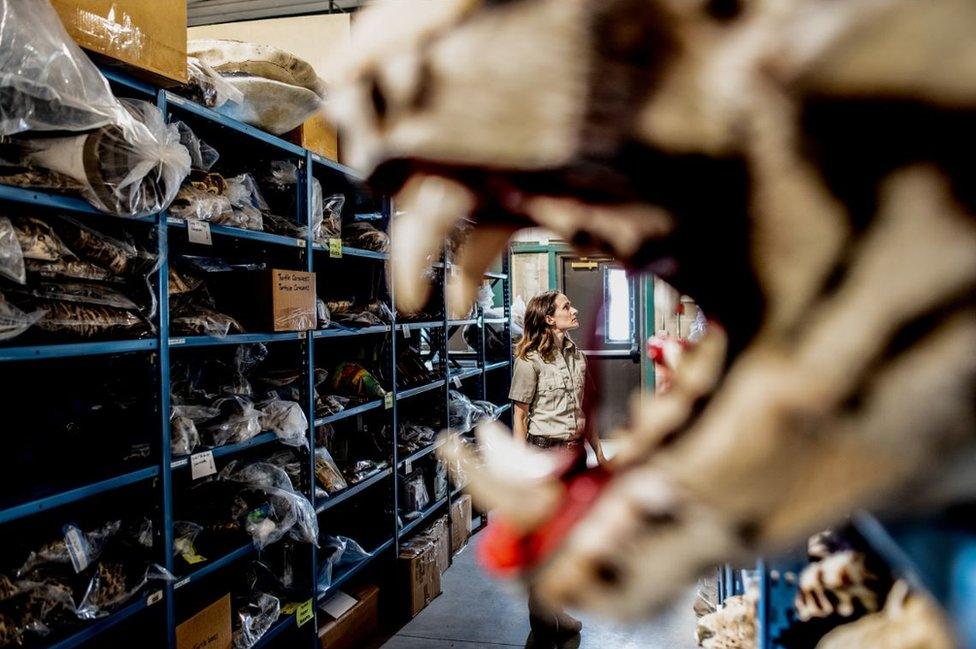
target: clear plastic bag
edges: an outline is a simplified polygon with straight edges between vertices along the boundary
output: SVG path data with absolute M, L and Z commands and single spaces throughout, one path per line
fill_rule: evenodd
M 26 271 L 23 253 L 15 230 L 9 218 L 0 216 L 0 275 L 20 284 L 26 284 Z
M 39 549 L 31 552 L 23 565 L 18 569 L 16 574 L 19 579 L 28 576 L 37 569 L 52 564 L 75 567 L 75 572 L 79 572 L 98 560 L 108 541 L 116 535 L 121 528 L 121 520 L 112 520 L 97 528 L 87 532 L 83 532 L 73 525 L 65 525 L 62 537 L 46 544 Z
M 55 629 L 76 623 L 77 617 L 72 590 L 69 586 L 54 580 L 37 581 L 23 580 L 12 583 L 4 577 L 0 577 L 3 582 L 0 592 L 0 599 L 3 605 L 0 614 L 0 646 L 20 645 L 26 644 L 31 637 L 46 637 Z
M 217 108 L 229 101 L 237 103 L 242 103 L 244 98 L 242 92 L 224 79 L 208 65 L 196 57 L 190 55 L 187 59 L 188 77 L 188 85 L 193 89 L 192 98 L 210 108 Z
M 367 397 L 382 398 L 386 392 L 375 377 L 362 366 L 356 363 L 348 362 L 342 362 L 330 374 L 328 385 L 330 390 L 344 393 L 354 397 L 363 398 Z
M 342 231 L 342 213 L 345 203 L 345 196 L 341 194 L 334 194 L 322 200 L 319 188 L 319 202 L 313 202 L 313 206 L 321 204 L 321 209 L 313 213 L 312 227 L 314 240 L 320 243 L 324 243 L 330 238 L 340 238 Z
M 233 639 L 233 649 L 251 649 L 279 618 L 280 614 L 280 602 L 278 598 L 264 592 L 252 592 L 246 601 L 238 603 L 234 624 Z
M 22 334 L 33 326 L 45 315 L 46 311 L 40 310 L 31 313 L 27 313 L 15 306 L 5 301 L 0 294 L 0 341 L 10 340 Z
M 258 404 L 261 411 L 260 425 L 262 429 L 275 432 L 280 442 L 289 446 L 298 447 L 308 447 L 309 442 L 306 433 L 308 429 L 308 420 L 300 405 L 293 401 L 285 401 L 278 398 Z
M 288 476 L 292 484 L 297 487 L 304 483 L 302 475 L 305 464 L 305 460 L 293 449 L 284 449 L 267 458 L 267 462 L 282 469 Z
M 231 394 L 220 398 L 213 402 L 212 407 L 220 412 L 219 417 L 214 421 L 209 422 L 201 428 L 204 442 L 211 446 L 216 447 L 228 444 L 245 442 L 262 432 L 261 423 L 262 412 L 256 408 L 249 398 L 241 395 Z
M 195 303 L 184 306 L 172 314 L 171 321 L 171 329 L 173 334 L 180 336 L 204 335 L 218 337 L 224 337 L 232 333 L 242 333 L 244 329 L 237 320 L 230 316 L 219 312 L 213 309 Z
M 331 586 L 334 580 L 353 567 L 370 558 L 373 554 L 366 551 L 353 539 L 343 536 L 327 536 L 322 539 L 320 555 L 324 557 L 324 561 L 320 566 L 317 588 L 318 597 L 324 596 Z
M 408 514 L 415 514 L 420 512 L 428 506 L 430 502 L 430 497 L 422 474 L 417 473 L 409 477 L 404 484 L 404 497 L 403 508 L 409 512 Z
M 245 527 L 257 548 L 262 549 L 288 535 L 298 541 L 316 544 L 318 533 L 318 524 L 315 511 L 308 499 L 296 491 L 284 470 L 270 463 L 259 462 L 243 465 L 234 460 L 220 472 L 220 479 L 243 484 L 266 495 L 268 499 L 267 505 L 253 510 L 248 514 Z
M 342 238 L 345 243 L 352 247 L 379 252 L 386 252 L 389 250 L 390 240 L 387 234 L 369 223 L 360 221 L 349 224 L 342 228 Z
M 53 262 L 77 259 L 77 255 L 68 247 L 48 223 L 39 219 L 31 217 L 18 217 L 13 220 L 13 224 L 18 242 L 24 259 L 45 262 Z
M 332 323 L 331 313 L 325 301 L 320 298 L 316 298 L 317 329 L 327 329 Z
M 80 338 L 98 338 L 112 335 L 139 336 L 148 335 L 154 331 L 152 324 L 134 312 L 110 307 L 61 301 L 46 300 L 38 302 L 38 308 L 46 312 L 36 325 L 39 329 L 56 334 Z
M 158 264 L 158 257 L 131 244 L 107 235 L 71 217 L 62 216 L 54 224 L 55 229 L 76 255 L 117 275 L 142 278 L 147 276 L 155 270 Z
M 327 448 L 322 446 L 315 448 L 315 474 L 316 478 L 329 495 L 337 493 L 347 488 L 349 486 Z
M 434 466 L 434 478 L 433 483 L 434 499 L 437 500 L 447 497 L 448 493 L 448 487 L 447 467 L 443 462 L 437 461 Z
M 163 567 L 155 564 L 147 566 L 144 571 L 134 572 L 128 569 L 126 565 L 118 561 L 103 561 L 99 564 L 77 609 L 77 614 L 80 619 L 91 620 L 107 616 L 118 606 L 128 601 L 138 594 L 150 580 L 174 581 L 174 576 Z
M 326 417 L 340 412 L 346 408 L 350 400 L 349 398 L 336 395 L 326 395 L 316 398 L 316 417 Z
M 170 208 L 169 213 L 172 217 L 186 220 L 193 219 L 211 222 L 218 222 L 223 220 L 223 214 L 232 214 L 233 210 L 230 201 L 226 196 L 202 189 L 189 184 L 184 184 L 179 190 Z
M 181 142 L 187 149 L 190 155 L 192 169 L 203 171 L 209 171 L 219 159 L 219 152 L 211 146 L 198 137 L 188 125 L 181 121 L 176 121 L 175 124 L 180 134 Z
M 10 135 L 26 131 L 84 131 L 125 120 L 125 115 L 104 77 L 66 32 L 58 15 L 48 3 L 35 0 L 0 0 L 0 49 L 4 54 L 0 61 L 0 135 Z
M 201 439 L 196 424 L 206 422 L 216 417 L 221 413 L 217 409 L 205 406 L 183 405 L 173 405 L 171 412 L 171 454 L 175 456 L 189 455 L 200 445 Z
M 297 167 L 292 161 L 271 161 L 261 176 L 262 185 L 273 206 L 268 210 L 282 214 L 295 214 L 297 206 L 297 194 L 296 187 L 298 171 Z M 310 228 L 304 223 L 297 223 L 292 219 L 265 213 L 266 228 L 279 234 L 301 238 L 308 238 Z M 311 201 L 312 211 L 312 230 L 313 236 L 322 220 L 322 188 L 320 182 L 313 176 Z
M 46 262 L 29 259 L 25 259 L 25 264 L 28 271 L 45 279 L 72 279 L 109 282 L 114 282 L 118 279 L 105 269 L 89 262 L 73 259 L 64 259 L 52 262 Z
M 192 292 L 198 288 L 203 284 L 203 280 L 188 273 L 185 273 L 170 266 L 168 270 L 168 291 L 170 296 L 181 295 Z
M 173 557 L 181 557 L 189 564 L 193 564 L 198 563 L 204 560 L 197 552 L 195 545 L 196 539 L 203 530 L 202 526 L 194 522 L 176 520 L 173 524 L 174 537 L 173 542 Z
M 129 117 L 124 123 L 113 123 L 87 134 L 69 137 L 35 139 L 28 142 L 26 161 L 33 165 L 68 176 L 82 183 L 82 192 L 87 201 L 105 212 L 122 216 L 137 216 L 155 213 L 168 207 L 175 197 L 191 166 L 190 154 L 180 142 L 178 127 L 166 123 L 160 111 L 152 103 L 122 98 L 120 103 Z
M 476 422 L 484 416 L 484 412 L 471 401 L 467 396 L 460 392 L 455 390 L 449 390 L 448 419 L 449 427 L 455 431 L 462 433 L 466 433 L 472 430 Z
M 40 282 L 22 292 L 39 299 L 50 300 L 111 307 L 118 309 L 134 311 L 139 309 L 138 305 L 120 291 L 106 285 L 77 282 L 53 283 Z

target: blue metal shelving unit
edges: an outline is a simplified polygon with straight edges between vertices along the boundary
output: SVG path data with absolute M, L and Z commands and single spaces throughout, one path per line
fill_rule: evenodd
M 0 204 L 31 208 L 36 215 L 70 213 L 89 219 L 106 219 L 138 225 L 154 235 L 160 261 L 155 277 L 156 297 L 159 306 L 154 336 L 141 339 L 19 346 L 15 344 L 0 347 L 0 362 L 17 363 L 124 354 L 150 354 L 159 391 L 149 396 L 157 403 L 159 453 L 152 466 L 0 509 L 0 525 L 143 483 L 151 483 L 162 528 L 158 535 L 158 562 L 173 573 L 174 482 L 188 474 L 189 457 L 170 457 L 170 358 L 172 353 L 199 353 L 205 349 L 255 343 L 298 345 L 306 380 L 302 406 L 310 423 L 307 474 L 314 476 L 315 428 L 380 411 L 394 430 L 398 429 L 400 401 L 435 394 L 444 396 L 444 427 L 447 423 L 446 399 L 450 386 L 447 341 L 448 327 L 471 324 L 484 325 L 484 318 L 397 323 L 355 329 L 337 328 L 306 332 L 250 333 L 224 336 L 174 336 L 170 334 L 168 280 L 170 234 L 186 232 L 186 222 L 161 213 L 143 217 L 124 219 L 102 213 L 84 200 L 0 184 Z M 358 187 L 363 179 L 350 169 L 281 139 L 110 68 L 102 71 L 119 94 L 153 101 L 169 120 L 187 120 L 205 141 L 211 131 L 231 131 L 238 147 L 295 161 L 300 168 L 296 220 L 307 225 L 311 218 L 311 180 L 314 175 L 344 187 Z M 386 355 L 393 396 L 392 403 L 377 399 L 316 420 L 313 393 L 317 341 L 362 339 L 386 335 L 390 341 Z M 105 632 L 140 616 L 149 609 L 161 610 L 162 633 L 154 634 L 168 647 L 174 647 L 178 600 L 197 583 L 206 581 L 257 554 L 249 543 L 213 558 L 171 582 L 150 584 L 147 591 L 110 615 L 67 635 L 54 633 L 47 646 L 62 649 L 86 645 L 97 646 Z M 399 529 L 399 478 L 395 468 L 433 453 L 438 443 L 400 460 L 395 441 L 390 450 L 391 466 L 344 491 L 317 502 L 313 493 L 306 493 L 321 518 L 341 514 L 336 508 L 383 484 L 392 491 L 394 513 L 389 523 L 390 539 L 377 547 L 370 558 L 338 578 L 329 593 L 382 561 L 396 557 L 401 541 L 455 499 L 459 492 L 455 488 L 415 520 Z M 215 241 L 254 242 L 282 254 L 296 250 L 296 268 L 315 272 L 348 259 L 383 264 L 390 255 L 343 246 L 341 258 L 333 258 L 326 247 L 303 239 L 213 224 L 209 227 Z M 406 390 L 397 390 L 396 351 L 400 332 L 413 335 L 420 330 L 439 335 L 444 346 L 439 359 L 443 378 Z M 318 646 L 315 619 L 295 633 L 294 614 L 283 615 L 256 646 Z M 276 444 L 275 434 L 266 431 L 245 442 L 212 449 L 215 460 L 224 461 L 246 452 Z M 451 375 L 464 380 L 479 377 L 479 398 L 485 397 L 485 373 L 511 366 L 511 360 L 486 364 L 482 333 L 477 365 Z M 506 318 L 486 321 L 493 324 L 505 324 L 510 339 L 510 294 L 506 258 L 502 273 L 487 273 L 486 278 L 505 284 Z M 316 548 L 307 548 L 311 574 L 303 576 L 313 603 L 318 567 Z M 393 212 L 392 201 L 381 197 L 381 217 L 388 220 Z M 451 265 L 438 262 L 442 288 Z M 389 287 L 390 307 L 394 297 Z

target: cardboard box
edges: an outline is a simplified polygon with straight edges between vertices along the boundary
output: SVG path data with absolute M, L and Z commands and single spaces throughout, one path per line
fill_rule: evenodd
M 434 543 L 436 550 L 436 562 L 439 570 L 442 574 L 446 571 L 450 564 L 450 538 L 448 528 L 448 519 L 446 515 L 436 520 L 424 534 L 430 538 Z
M 452 553 L 456 553 L 465 546 L 470 535 L 471 530 L 472 510 L 472 503 L 470 495 L 465 494 L 459 497 L 460 498 L 451 505 L 451 549 Z
M 236 271 L 213 274 L 212 282 L 218 309 L 236 318 L 246 330 L 253 332 L 277 332 L 314 330 L 317 325 L 315 302 L 316 294 L 315 273 L 280 269 L 269 269 L 258 271 Z
M 379 589 L 372 585 L 365 585 L 349 593 L 357 602 L 337 619 L 332 619 L 328 614 L 321 616 L 329 620 L 319 628 L 318 635 L 322 649 L 353 649 L 364 646 L 375 633 L 379 627 Z
M 271 303 L 273 323 L 273 331 L 301 331 L 317 329 L 315 273 L 308 272 L 272 269 L 270 279 Z
M 339 145 L 337 129 L 321 115 L 316 115 L 297 128 L 287 133 L 282 137 L 313 152 L 335 161 L 339 161 Z
M 135 76 L 139 76 L 164 87 L 187 82 L 187 0 L 52 0 L 52 5 L 59 15 L 69 35 L 81 46 L 98 57 L 103 57 L 110 62 L 118 62 Z
M 176 630 L 176 649 L 231 649 L 233 642 L 231 623 L 231 610 L 230 595 L 227 594 L 178 626 Z
M 437 550 L 435 545 L 430 539 L 422 538 L 414 539 L 414 543 L 406 545 L 402 548 L 399 557 L 404 577 L 407 607 L 410 617 L 414 617 L 430 603 L 441 591 L 440 571 L 437 564 Z

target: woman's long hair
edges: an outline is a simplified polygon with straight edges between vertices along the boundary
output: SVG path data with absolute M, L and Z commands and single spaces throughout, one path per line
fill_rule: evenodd
M 523 335 L 516 346 L 515 355 L 519 358 L 525 358 L 530 352 L 535 351 L 547 362 L 554 362 L 557 347 L 556 338 L 551 328 L 546 322 L 546 316 L 554 316 L 556 299 L 561 293 L 557 291 L 547 291 L 530 299 L 526 307 L 523 326 Z

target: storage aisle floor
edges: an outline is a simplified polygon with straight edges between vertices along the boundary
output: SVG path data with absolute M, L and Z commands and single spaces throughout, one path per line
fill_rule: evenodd
M 516 647 L 533 647 L 537 649 L 549 649 L 555 645 L 532 642 L 524 596 L 501 582 L 488 578 L 476 564 L 475 547 L 482 537 L 476 535 L 443 577 L 442 586 L 443 593 L 392 638 L 382 645 L 382 649 L 462 649 Z M 694 649 L 695 618 L 692 609 L 694 591 L 688 593 L 655 620 L 636 627 L 628 627 L 596 622 L 584 617 L 584 627 L 581 638 L 560 646 L 569 649 Z

